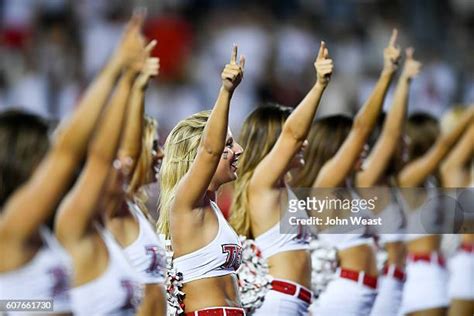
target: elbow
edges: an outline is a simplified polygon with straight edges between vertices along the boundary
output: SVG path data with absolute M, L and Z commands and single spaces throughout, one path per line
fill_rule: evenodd
M 199 145 L 198 151 L 198 155 L 199 153 L 203 153 L 209 156 L 216 157 L 220 157 L 222 154 L 224 150 L 225 144 L 225 138 L 221 139 L 216 135 L 206 135 L 206 133 L 205 133 Z
M 287 124 L 288 122 L 283 126 L 282 135 L 283 137 L 287 137 L 293 139 L 297 142 L 303 142 L 306 140 L 307 136 L 307 131 L 301 131 L 292 127 L 290 124 Z

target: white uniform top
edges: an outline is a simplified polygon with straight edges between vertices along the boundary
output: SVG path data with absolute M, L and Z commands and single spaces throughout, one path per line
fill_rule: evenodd
M 144 284 L 155 284 L 164 283 L 166 276 L 166 255 L 164 247 L 148 221 L 142 213 L 136 204 L 132 202 L 128 202 L 129 209 L 138 221 L 139 227 L 139 233 L 137 239 L 123 250 L 128 260 L 132 266 L 141 276 Z
M 255 242 L 260 250 L 263 258 L 268 258 L 274 255 L 284 252 L 298 250 L 309 250 L 310 235 L 307 227 L 303 226 L 296 227 L 291 225 L 290 227 L 288 217 L 295 216 L 298 218 L 309 218 L 305 209 L 298 208 L 294 213 L 290 213 L 288 210 L 284 213 L 282 222 L 281 220 L 271 228 L 257 237 L 255 238 Z M 288 186 L 288 200 L 296 200 L 298 199 L 292 190 Z
M 43 245 L 29 263 L 15 270 L 4 273 L 0 273 L 0 300 L 13 299 L 17 300 L 22 299 L 53 299 L 54 312 L 63 313 L 71 312 L 71 306 L 69 294 L 69 278 L 71 270 L 71 262 L 63 248 L 59 244 L 51 233 L 47 228 L 43 227 L 39 230 L 43 241 Z
M 329 228 L 322 232 L 318 234 L 318 239 L 326 246 L 335 248 L 338 250 L 342 250 L 362 245 L 374 245 L 374 232 L 371 232 L 368 226 L 360 226 L 352 228 L 348 233 L 333 233 L 341 231 L 341 227 L 335 227 L 335 229 Z M 370 218 L 374 215 L 365 208 L 361 208 L 357 213 L 350 215 L 353 216 L 358 216 L 364 218 Z M 357 193 L 352 189 L 348 188 L 351 192 L 352 198 L 356 199 L 360 199 Z M 344 232 L 344 227 L 342 227 L 342 228 Z
M 428 233 L 422 233 L 432 229 L 439 228 L 440 223 L 435 223 L 442 217 L 440 200 L 438 194 L 438 190 L 433 185 L 428 182 L 426 186 L 427 193 L 427 197 L 422 205 L 415 209 L 409 210 L 409 214 L 407 220 L 407 227 L 406 231 L 411 233 L 405 235 L 405 240 L 410 241 L 433 235 L 435 234 L 434 232 Z
M 405 240 L 406 222 L 405 214 L 404 210 L 406 206 L 400 193 L 398 188 L 390 188 L 391 198 L 390 202 L 378 215 L 382 220 L 383 225 L 382 230 L 379 236 L 379 242 L 382 244 L 397 242 L 401 242 Z
M 226 275 L 230 274 L 234 274 L 241 264 L 242 258 L 242 245 L 237 235 L 231 226 L 227 222 L 216 203 L 211 201 L 211 208 L 216 214 L 218 221 L 218 231 L 215 238 L 207 245 L 193 252 L 174 259 L 173 264 L 177 271 L 183 273 L 183 283 L 201 279 Z
M 135 315 L 136 310 L 139 306 L 143 294 L 138 273 L 134 271 L 125 257 L 120 247 L 109 232 L 98 226 L 97 228 L 108 250 L 108 265 L 106 270 L 99 276 L 95 279 L 87 283 L 74 288 L 71 291 L 72 304 L 74 315 Z

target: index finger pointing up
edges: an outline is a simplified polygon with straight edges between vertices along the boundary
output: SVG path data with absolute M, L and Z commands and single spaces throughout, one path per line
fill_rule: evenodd
M 389 42 L 389 46 L 393 46 L 393 47 L 395 46 L 398 35 L 398 31 L 395 27 L 392 32 L 392 34 Z
M 317 58 L 320 59 L 324 58 L 324 54 L 326 49 L 325 42 L 323 41 L 321 41 L 320 47 Z
M 233 47 L 230 63 L 232 64 L 236 64 L 237 62 L 237 57 L 238 49 L 236 44 L 234 44 Z

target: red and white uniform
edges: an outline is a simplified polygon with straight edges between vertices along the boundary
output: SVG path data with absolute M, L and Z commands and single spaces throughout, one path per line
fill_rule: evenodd
M 235 274 L 241 263 L 242 259 L 242 246 L 238 237 L 234 230 L 227 222 L 216 203 L 211 200 L 211 209 L 214 210 L 218 220 L 218 231 L 216 237 L 207 245 L 191 253 L 173 259 L 173 264 L 177 271 L 183 273 L 183 283 L 185 283 L 206 278 L 222 276 L 230 274 Z
M 338 268 L 335 279 L 329 282 L 326 289 L 322 292 L 318 299 L 310 308 L 313 315 L 329 316 L 342 315 L 364 316 L 369 315 L 375 300 L 377 293 L 377 278 L 373 276 L 369 276 L 362 272 Z M 326 232 L 318 234 L 318 239 L 330 247 L 335 248 L 339 251 L 363 245 L 368 245 L 375 248 L 375 243 L 371 233 L 367 226 L 358 226 L 351 228 L 350 233 L 341 234 L 339 233 L 331 233 L 332 230 L 339 232 L 347 227 L 339 227 L 329 228 Z M 356 213 L 350 215 L 366 218 L 371 218 L 372 214 L 367 209 L 361 209 Z M 353 198 L 359 198 L 353 191 Z
M 279 316 L 294 316 L 307 315 L 309 306 L 311 302 L 313 294 L 309 289 L 288 280 L 280 279 L 273 279 L 272 288 L 266 295 L 262 306 L 255 311 L 253 315 L 258 316 L 270 315 Z M 263 258 L 267 259 L 277 254 L 290 251 L 301 250 L 309 250 L 309 235 L 304 227 L 296 227 L 288 225 L 288 218 L 292 216 L 299 218 L 307 217 L 306 209 L 299 209 L 294 212 L 286 211 L 282 220 L 285 224 L 278 223 L 267 231 L 257 237 L 255 242 L 260 250 Z M 288 187 L 288 200 L 298 200 L 296 196 Z
M 0 300 L 29 300 L 33 299 L 46 300 L 52 299 L 54 303 L 54 313 L 69 313 L 72 311 L 69 293 L 71 266 L 71 262 L 67 254 L 47 228 L 43 227 L 40 230 L 40 234 L 43 241 L 43 245 L 30 262 L 15 270 L 4 273 L 0 273 Z
M 448 292 L 450 300 L 469 300 L 474 301 L 474 244 L 462 244 L 457 252 L 450 260 L 448 266 L 449 272 L 449 281 Z
M 154 231 L 151 225 L 135 203 L 129 201 L 128 207 L 137 220 L 139 227 L 139 233 L 137 239 L 123 250 L 127 258 L 131 265 L 140 275 L 144 284 L 162 284 L 165 282 L 166 274 L 166 254 L 163 245 Z
M 108 265 L 105 271 L 95 279 L 87 283 L 74 288 L 71 291 L 72 304 L 74 315 L 118 315 L 122 316 L 135 315 L 136 311 L 140 304 L 143 294 L 140 277 L 127 260 L 122 250 L 111 234 L 104 228 L 97 227 L 108 251 Z
M 406 275 L 404 271 L 394 265 L 389 265 L 384 267 L 383 275 L 379 276 L 378 281 L 378 293 L 370 315 L 375 316 L 381 315 L 388 316 L 397 316 L 399 312 Z M 404 210 L 406 206 L 398 189 L 391 188 L 392 200 L 378 215 L 381 217 L 384 224 L 384 229 L 390 233 L 381 232 L 377 242 L 383 246 L 389 243 L 403 242 L 405 238 L 406 223 Z
M 407 254 L 406 275 L 407 275 L 402 298 L 401 312 L 405 314 L 429 309 L 447 307 L 449 306 L 449 301 L 447 289 L 448 276 L 445 261 L 440 252 L 435 252 L 431 253 L 411 253 Z M 428 195 L 424 204 L 416 209 L 410 211 L 407 224 L 407 231 L 413 234 L 406 234 L 406 240 L 411 241 L 428 236 L 433 235 L 424 233 L 427 227 L 431 229 L 436 228 L 437 217 L 442 209 L 435 188 L 428 188 Z

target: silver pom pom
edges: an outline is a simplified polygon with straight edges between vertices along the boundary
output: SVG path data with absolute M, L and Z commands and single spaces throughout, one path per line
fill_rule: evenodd
M 310 249 L 312 261 L 312 290 L 317 298 L 326 288 L 328 284 L 331 280 L 335 278 L 335 274 L 337 267 L 337 253 L 336 249 L 327 245 L 316 239 L 312 239 L 310 243 Z
M 268 265 L 265 259 L 261 255 L 261 253 L 254 241 L 243 236 L 239 236 L 242 244 L 242 263 L 237 271 L 241 302 L 242 302 L 242 307 L 246 310 L 246 314 L 250 314 L 262 305 L 266 294 L 271 288 L 271 283 L 272 279 L 269 273 Z
M 183 301 L 185 293 L 181 291 L 183 285 L 182 281 L 183 277 L 182 273 L 177 271 L 173 264 L 173 253 L 170 240 L 166 239 L 165 242 L 166 252 L 167 274 L 166 283 L 168 307 L 168 316 L 176 316 L 181 315 L 184 311 L 184 305 Z

